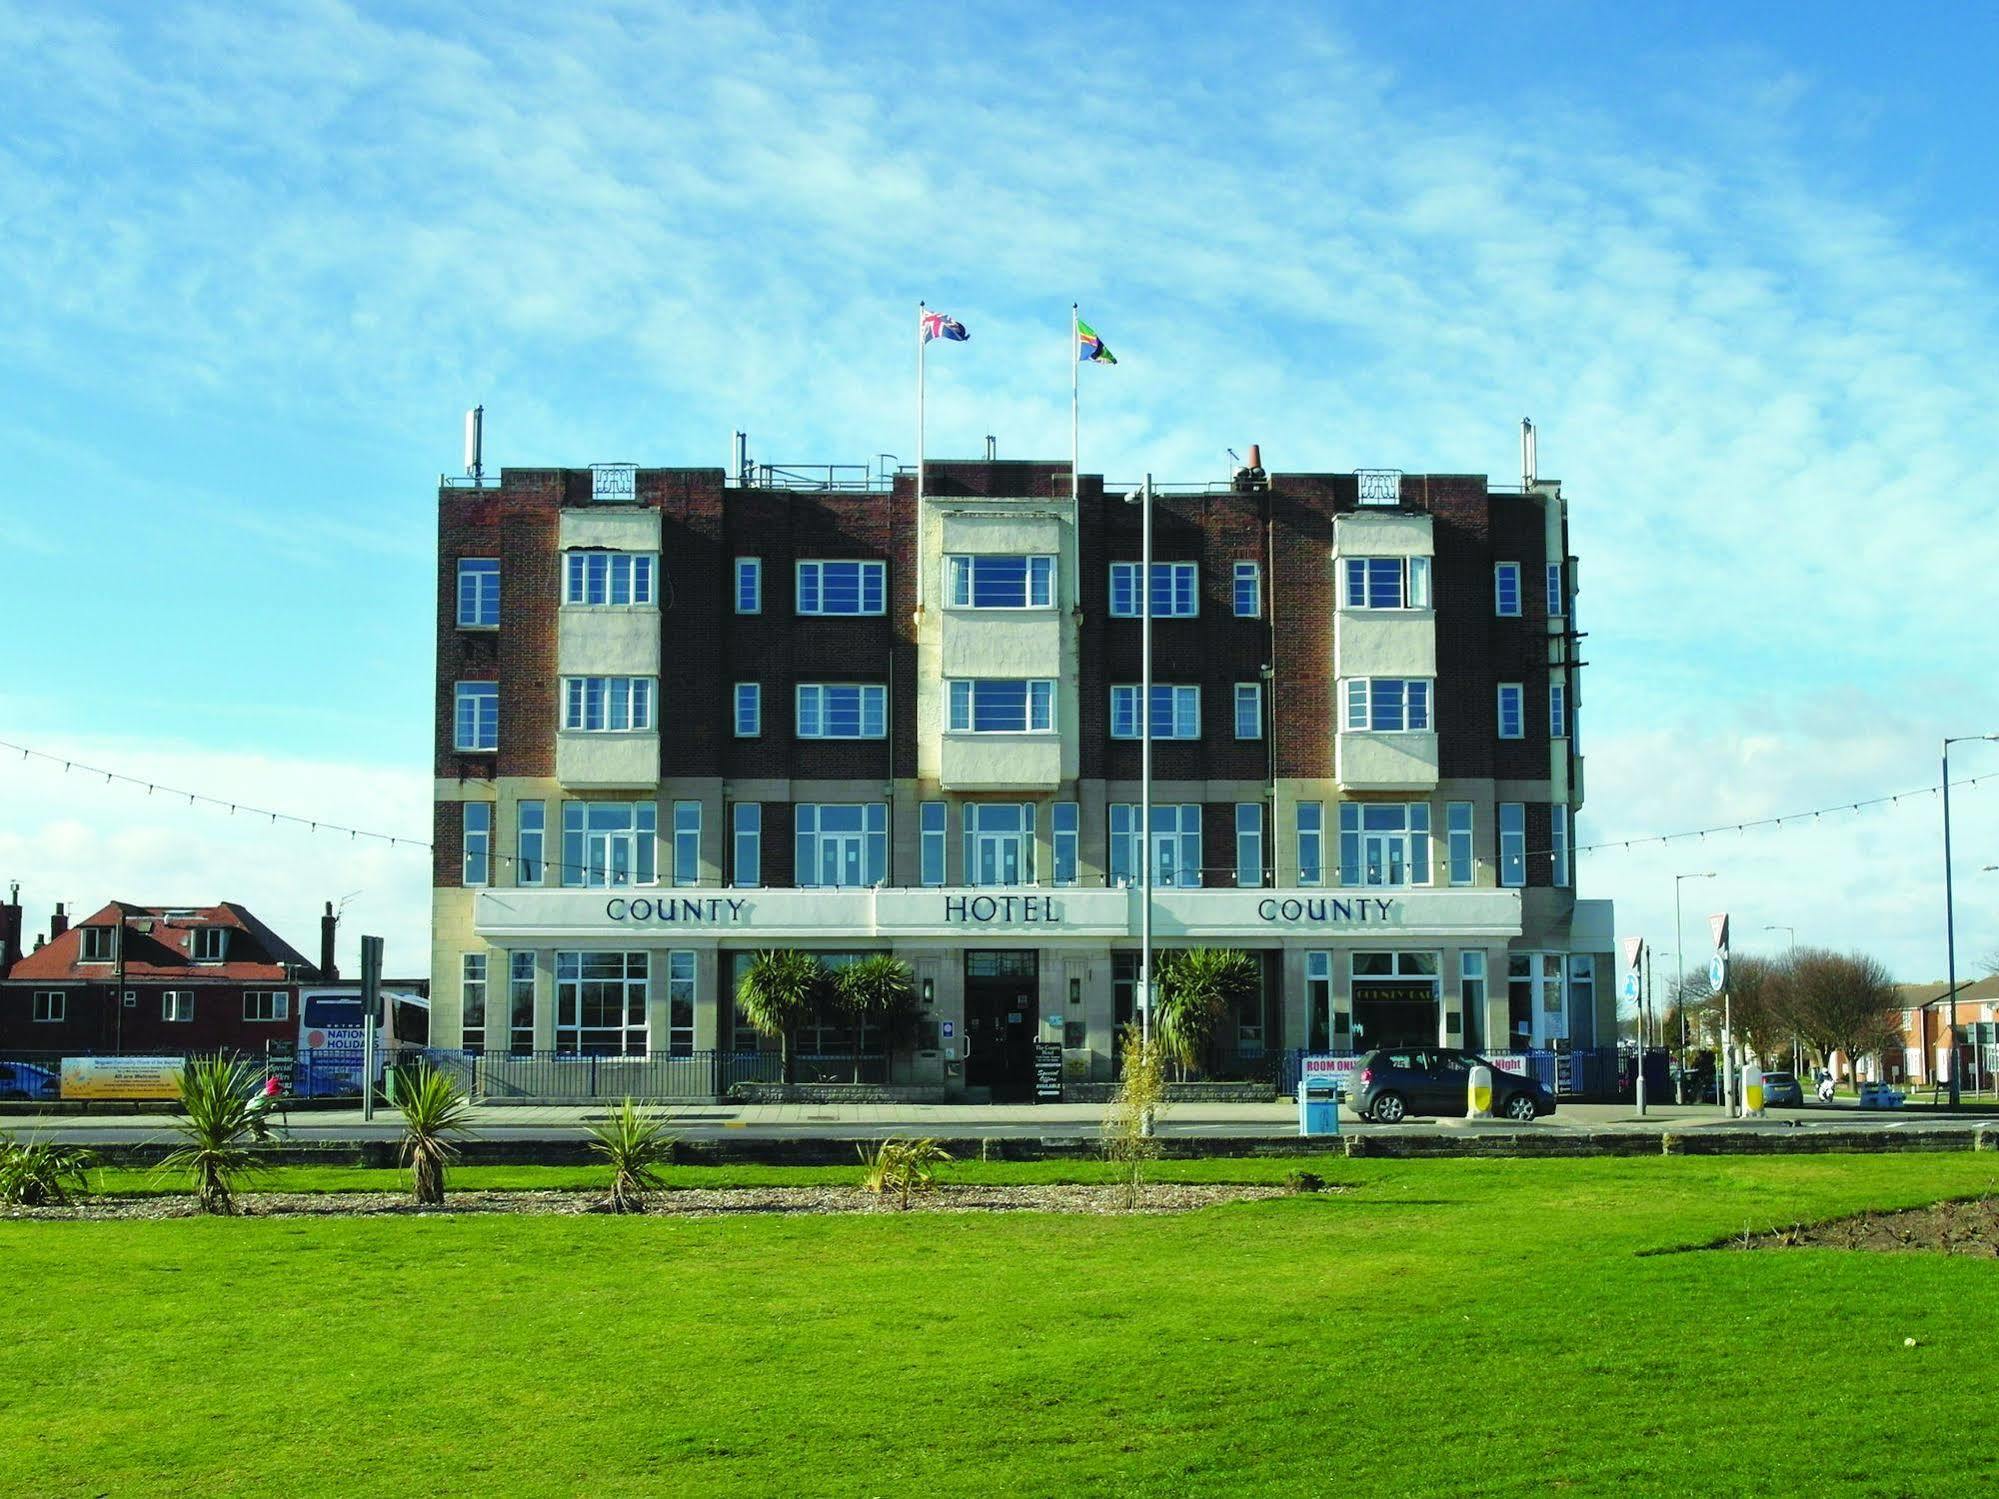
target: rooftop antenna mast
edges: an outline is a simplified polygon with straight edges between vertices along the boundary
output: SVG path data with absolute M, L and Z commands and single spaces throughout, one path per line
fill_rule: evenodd
M 483 404 L 468 410 L 465 420 L 464 466 L 466 474 L 472 478 L 475 487 L 480 487 L 483 479 Z
M 1521 456 L 1523 489 L 1531 491 L 1537 483 L 1537 432 L 1531 419 L 1523 418 L 1521 424 Z

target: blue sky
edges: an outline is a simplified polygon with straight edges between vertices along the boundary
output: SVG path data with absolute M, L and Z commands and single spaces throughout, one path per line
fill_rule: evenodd
M 423 837 L 426 817 L 434 477 L 457 463 L 462 408 L 485 402 L 492 463 L 723 463 L 738 426 L 763 460 L 860 462 L 913 452 L 910 319 L 918 296 L 966 320 L 974 340 L 931 361 L 931 452 L 1066 453 L 1066 306 L 1075 297 L 1124 362 L 1084 372 L 1086 468 L 1205 480 L 1252 440 L 1275 468 L 1517 471 L 1517 419 L 1541 424 L 1541 467 L 1569 492 L 1588 644 L 1585 842 L 1752 817 L 1931 784 L 1939 734 L 1999 731 L 1990 581 L 1999 562 L 1989 464 L 1995 322 L 1994 107 L 1981 84 L 1999 36 L 1992 9 L 1667 6 L 1076 7 L 83 5 L 0 4 L 0 583 L 15 646 L 0 682 L 0 735 L 170 781 Z M 0 777 L 0 868 L 31 900 L 245 898 L 302 942 L 319 899 L 360 891 L 348 913 L 421 967 L 427 917 L 423 860 L 166 806 L 26 763 Z M 1768 923 L 1874 950 L 1910 979 L 1942 972 L 1935 799 L 1816 827 L 1583 859 L 1584 892 L 1617 898 L 1621 925 L 1671 947 L 1671 874 L 1710 867 L 1746 948 Z M 1999 948 L 1999 781 L 1959 798 L 1963 953 Z M 1962 771 L 1999 770 L 1999 746 L 1966 746 Z

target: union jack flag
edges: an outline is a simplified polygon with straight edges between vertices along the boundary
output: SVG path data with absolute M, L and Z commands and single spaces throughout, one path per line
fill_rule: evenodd
M 939 338 L 955 341 L 966 341 L 970 336 L 962 323 L 939 312 L 926 311 L 921 314 L 922 333 L 924 342 Z

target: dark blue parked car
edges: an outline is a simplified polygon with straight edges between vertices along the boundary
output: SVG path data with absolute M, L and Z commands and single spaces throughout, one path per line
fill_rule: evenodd
M 52 1069 L 28 1063 L 0 1061 L 0 1099 L 14 1100 L 51 1101 L 60 1099 L 60 1074 Z

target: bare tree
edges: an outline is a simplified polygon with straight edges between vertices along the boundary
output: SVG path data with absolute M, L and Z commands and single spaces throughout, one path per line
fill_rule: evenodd
M 1790 956 L 1788 1011 L 1797 1034 L 1826 1060 L 1836 1051 L 1856 1060 L 1900 1041 L 1899 992 L 1886 966 L 1864 954 L 1842 954 L 1823 949 L 1801 949 Z
M 1734 1034 L 1743 1047 L 1765 1061 L 1780 1060 L 1788 1064 L 1792 1045 L 1798 1034 L 1794 1005 L 1794 975 L 1788 958 L 1773 959 L 1748 954 L 1730 959 L 1727 978 L 1728 1010 Z

